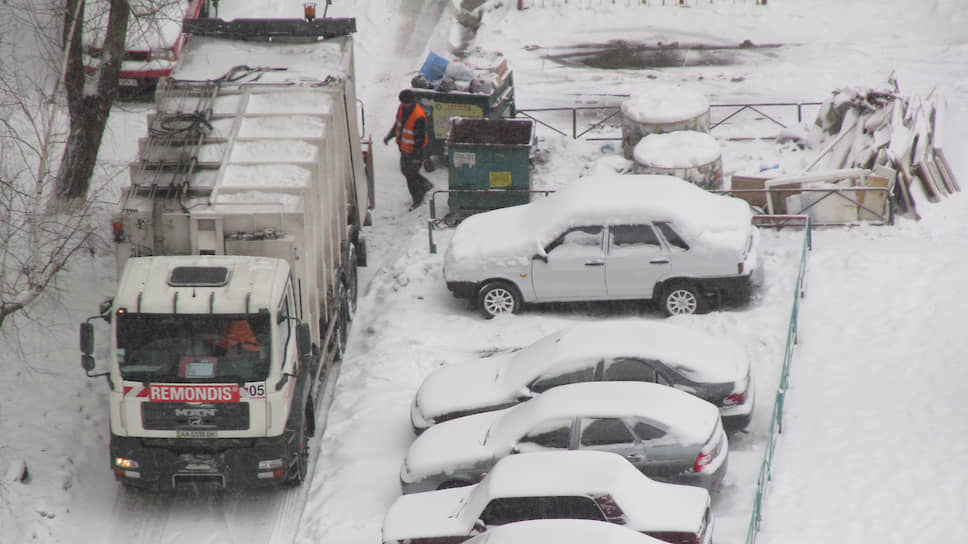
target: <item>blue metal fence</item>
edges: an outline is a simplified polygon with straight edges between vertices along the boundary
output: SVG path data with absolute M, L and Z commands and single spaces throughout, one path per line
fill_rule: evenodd
M 772 475 L 772 463 L 778 437 L 782 432 L 783 409 L 788 385 L 789 372 L 797 339 L 799 311 L 799 301 L 805 295 L 804 284 L 808 251 L 812 248 L 811 222 L 808 216 L 757 216 L 757 223 L 763 226 L 787 226 L 799 222 L 804 227 L 804 235 L 790 318 L 788 325 L 784 357 L 770 422 L 767 443 L 757 481 L 757 487 L 745 544 L 755 544 L 762 519 L 762 507 L 766 489 Z

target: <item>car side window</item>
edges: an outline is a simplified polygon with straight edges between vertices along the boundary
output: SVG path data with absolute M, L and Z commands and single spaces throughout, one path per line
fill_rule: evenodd
M 657 222 L 655 224 L 670 245 L 684 250 L 688 250 L 691 248 L 686 241 L 682 239 L 669 223 L 665 222 Z
M 654 368 L 640 359 L 628 358 L 617 358 L 605 361 L 605 372 L 604 370 L 605 381 L 629 381 L 656 382 L 656 372 Z
M 518 443 L 518 447 L 519 451 L 532 451 L 543 448 L 567 449 L 570 445 L 571 426 L 572 422 L 571 418 L 564 418 L 543 422 L 533 428 L 520 439 Z
M 651 225 L 643 224 L 641 225 L 617 225 L 609 227 L 609 250 L 610 254 L 621 253 L 628 251 L 633 251 L 637 253 L 659 253 L 661 250 L 661 245 L 659 239 Z
M 563 373 L 539 377 L 530 385 L 530 389 L 536 393 L 540 393 L 557 386 L 574 383 L 578 383 L 592 381 L 594 376 L 594 366 L 591 366 L 573 370 Z
M 596 249 L 601 249 L 604 229 L 600 226 L 583 226 L 570 229 L 561 235 L 546 248 L 546 253 L 557 252 L 555 253 L 570 254 L 575 253 L 584 255 Z
M 666 431 L 644 421 L 639 420 L 634 423 L 634 433 L 643 441 L 649 441 L 662 439 L 667 435 Z
M 581 434 L 580 443 L 582 447 L 602 446 L 620 444 L 629 444 L 635 441 L 633 434 L 622 420 L 617 418 L 583 418 L 581 426 Z

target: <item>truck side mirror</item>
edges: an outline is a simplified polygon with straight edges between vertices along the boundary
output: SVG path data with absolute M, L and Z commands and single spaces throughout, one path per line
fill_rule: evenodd
M 92 356 L 94 349 L 94 336 L 93 325 L 89 322 L 84 322 L 80 324 L 80 349 L 82 353 L 87 356 Z M 93 356 L 92 359 L 92 368 L 93 366 Z M 85 369 L 90 370 L 86 366 Z
M 82 368 L 85 372 L 90 373 L 94 369 L 95 365 L 95 361 L 94 357 L 88 354 L 82 354 L 81 359 L 81 364 Z
M 300 323 L 296 328 L 296 332 L 297 348 L 299 357 L 303 359 L 312 355 L 312 343 L 309 325 L 305 323 Z

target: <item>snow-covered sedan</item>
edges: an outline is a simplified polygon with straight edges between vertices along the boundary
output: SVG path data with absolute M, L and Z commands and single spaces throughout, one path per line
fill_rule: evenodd
M 467 544 L 532 544 L 543 543 L 566 544 L 662 544 L 662 541 L 631 529 L 614 523 L 583 519 L 539 519 L 537 520 L 520 521 L 498 526 L 488 527 L 486 531 L 464 542 Z
M 660 175 L 612 175 L 581 178 L 546 198 L 528 204 L 484 212 L 467 218 L 457 227 L 445 254 L 443 271 L 447 286 L 455 296 L 474 300 L 485 317 L 519 311 L 524 303 L 606 300 L 654 299 L 666 314 L 700 313 L 709 309 L 711 304 L 724 298 L 739 299 L 748 295 L 759 267 L 757 230 L 752 224 L 752 211 L 744 200 L 711 193 L 676 177 Z
M 489 471 L 497 460 L 510 454 L 550 450 L 600 450 L 622 454 L 646 475 L 658 480 L 714 488 L 726 472 L 728 443 L 717 408 L 707 401 L 670 387 L 646 382 L 585 382 L 559 386 L 511 408 L 466 416 L 432 426 L 412 443 L 401 467 L 400 478 L 404 494 L 477 483 Z
M 750 380 L 750 362 L 746 350 L 740 345 L 709 334 L 669 323 L 636 319 L 581 322 L 549 335 L 518 351 L 494 355 L 480 360 L 439 367 L 427 376 L 418 390 L 411 407 L 411 423 L 418 434 L 433 424 L 476 413 L 507 408 L 554 387 L 570 383 L 593 381 L 642 381 L 667 385 L 703 398 L 718 407 L 725 426 L 732 429 L 743 428 L 749 423 L 754 403 L 754 394 Z
M 713 522 L 710 512 L 710 495 L 705 489 L 657 482 L 639 473 L 632 464 L 613 453 L 587 451 L 583 452 L 544 452 L 509 456 L 499 461 L 482 481 L 476 485 L 400 496 L 390 507 L 385 517 L 382 531 L 384 544 L 457 544 L 479 534 L 487 534 L 495 527 L 526 520 L 549 519 L 579 519 L 614 523 L 666 542 L 694 544 L 707 544 L 712 540 Z M 563 542 L 552 538 L 540 538 L 531 542 Z M 603 542 L 598 539 L 590 539 L 583 542 Z

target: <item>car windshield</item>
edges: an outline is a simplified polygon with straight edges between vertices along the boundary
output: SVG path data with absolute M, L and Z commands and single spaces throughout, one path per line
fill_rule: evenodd
M 223 315 L 119 314 L 117 318 L 117 354 L 121 373 L 124 380 L 197 383 L 202 382 L 245 382 L 266 380 L 269 367 L 269 314 Z

